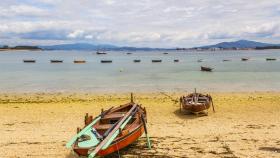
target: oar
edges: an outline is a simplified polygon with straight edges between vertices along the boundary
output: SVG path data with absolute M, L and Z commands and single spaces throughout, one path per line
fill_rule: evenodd
M 93 119 L 93 121 L 84 128 L 69 141 L 66 145 L 67 148 L 70 148 L 75 141 L 81 136 L 87 132 L 89 130 L 91 130 L 92 126 L 98 122 L 101 118 L 109 112 L 110 112 L 113 107 L 111 107 L 111 108 L 101 113 L 100 115 Z
M 103 141 L 99 143 L 99 144 L 93 151 L 89 153 L 88 157 L 91 158 L 95 157 L 96 154 L 102 149 L 106 149 L 113 141 L 118 135 L 120 132 L 131 119 L 132 117 L 132 115 L 131 115 L 138 106 L 135 103 L 132 108 L 126 114 L 118 123 L 116 126 Z
M 150 150 L 151 148 L 151 144 L 150 139 L 148 135 L 146 124 L 145 120 L 142 114 L 141 115 L 141 119 L 143 123 L 146 137 L 147 141 L 147 145 Z

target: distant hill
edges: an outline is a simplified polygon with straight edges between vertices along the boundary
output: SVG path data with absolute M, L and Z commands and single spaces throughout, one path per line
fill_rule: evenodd
M 198 48 L 202 48 L 206 49 L 213 48 L 222 48 L 226 49 L 235 48 L 254 48 L 261 47 L 276 46 L 280 46 L 280 44 L 273 44 L 257 42 L 253 41 L 245 40 L 237 40 L 239 41 L 229 42 L 224 42 L 213 45 L 204 46 L 200 47 L 196 47 Z
M 135 47 L 121 47 L 113 45 L 103 44 L 97 45 L 86 43 L 74 43 L 72 44 L 62 44 L 58 45 L 44 46 L 38 46 L 41 48 L 45 50 L 108 50 L 120 50 L 118 51 L 127 50 L 131 51 L 142 50 L 146 51 L 153 50 L 166 50 L 168 49 L 161 48 L 157 48 L 139 47 L 141 48 Z

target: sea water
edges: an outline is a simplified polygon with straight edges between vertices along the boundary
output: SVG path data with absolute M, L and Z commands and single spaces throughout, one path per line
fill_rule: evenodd
M 180 92 L 193 91 L 195 87 L 198 91 L 213 92 L 272 91 L 280 91 L 280 50 L 242 50 L 238 51 L 130 51 L 133 54 L 127 55 L 128 51 L 108 51 L 106 55 L 98 55 L 93 51 L 0 51 L 0 92 L 4 93 L 7 92 L 140 92 L 163 91 L 176 91 Z M 204 72 L 200 71 L 200 66 L 208 66 L 214 68 L 212 72 Z M 74 59 L 81 60 L 86 60 L 86 64 L 73 64 Z M 23 63 L 23 59 L 35 59 L 37 63 Z M 50 59 L 56 59 L 63 60 L 63 63 L 50 63 Z M 161 59 L 162 63 L 151 63 L 152 59 Z M 112 63 L 100 63 L 100 60 L 112 60 Z M 279 60 L 273 61 L 266 61 L 265 58 L 276 58 Z M 133 59 L 140 59 L 141 63 L 134 63 Z M 240 61 L 244 57 L 248 57 L 249 61 Z M 224 58 L 232 61 L 223 62 Z M 201 63 L 196 61 L 200 59 L 204 60 Z M 179 62 L 174 62 L 174 59 L 179 59 Z M 168 52 L 168 54 L 163 54 L 164 52 Z

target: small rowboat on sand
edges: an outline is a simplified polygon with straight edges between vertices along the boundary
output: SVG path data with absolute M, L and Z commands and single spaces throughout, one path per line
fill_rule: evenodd
M 210 72 L 214 69 L 213 68 L 202 66 L 201 67 L 201 71 L 206 71 Z
M 74 152 L 80 156 L 86 156 L 90 158 L 97 156 L 105 156 L 126 147 L 138 139 L 145 132 L 147 140 L 147 144 L 149 148 L 151 147 L 149 138 L 147 134 L 146 121 L 146 109 L 133 102 L 131 98 L 131 102 L 127 104 L 121 105 L 117 107 L 113 107 L 105 111 L 102 110 L 101 114 L 94 119 L 90 116 L 86 115 L 85 120 L 85 127 L 81 131 L 78 127 L 77 132 L 78 134 L 71 139 L 66 145 L 66 147 L 71 148 Z
M 212 98 L 209 94 L 205 95 L 200 93 L 195 93 L 197 92 L 193 93 L 192 93 L 186 96 L 182 96 L 180 99 L 180 109 L 182 112 L 182 109 L 188 112 L 197 114 L 203 112 L 204 112 L 210 108 L 210 106 L 212 106 L 214 113 L 215 111 L 213 103 Z M 206 114 L 208 113 L 207 111 Z

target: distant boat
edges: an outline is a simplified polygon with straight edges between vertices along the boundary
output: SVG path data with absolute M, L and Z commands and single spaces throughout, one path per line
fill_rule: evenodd
M 51 63 L 63 63 L 63 60 L 50 60 Z
M 138 59 L 134 59 L 136 60 L 132 60 L 136 63 L 138 63 L 142 61 Z
M 250 59 L 248 58 L 241 58 L 242 61 L 248 61 Z
M 127 55 L 131 55 L 133 53 L 126 53 Z
M 24 59 L 23 62 L 26 63 L 35 63 L 37 61 L 33 59 Z
M 112 63 L 112 60 L 101 60 L 101 63 Z
M 102 52 L 97 51 L 96 54 L 99 55 L 104 55 L 108 53 Z
M 201 66 L 201 71 L 206 71 L 210 72 L 214 69 L 213 68 Z
M 204 60 L 200 59 L 198 60 L 196 61 L 198 62 L 202 62 Z
M 72 62 L 77 63 L 86 63 L 86 61 L 84 60 L 75 60 Z
M 167 55 L 169 53 L 165 52 L 163 54 Z
M 275 58 L 266 58 L 266 61 L 274 61 L 278 59 Z
M 158 63 L 163 61 L 159 59 L 158 59 L 154 60 L 151 61 L 154 63 Z
M 174 62 L 179 62 L 179 59 L 175 59 Z
M 223 62 L 232 61 L 228 59 L 224 59 Z

